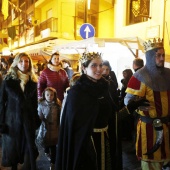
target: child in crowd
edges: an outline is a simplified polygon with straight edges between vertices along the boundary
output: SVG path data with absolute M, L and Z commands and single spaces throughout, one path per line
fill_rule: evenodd
M 70 62 L 67 60 L 63 59 L 62 61 L 62 65 L 64 69 L 67 73 L 69 80 L 70 80 L 73 75 L 74 72 L 72 67 L 71 66 Z
M 56 147 L 58 140 L 58 135 L 60 116 L 61 104 L 58 98 L 57 97 L 57 93 L 55 89 L 51 87 L 47 87 L 44 91 L 41 99 L 38 105 L 38 112 L 39 116 L 42 121 L 37 138 L 38 139 L 43 139 L 43 141 L 44 151 L 47 156 L 49 156 L 51 165 L 50 170 L 54 170 L 54 167 L 56 155 Z

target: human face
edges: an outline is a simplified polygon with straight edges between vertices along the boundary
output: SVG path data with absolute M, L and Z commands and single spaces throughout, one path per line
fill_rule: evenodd
M 63 62 L 63 68 L 67 68 L 68 66 L 69 65 L 65 62 Z
M 134 72 L 137 68 L 138 70 L 138 66 L 134 63 L 133 62 L 133 67 L 132 65 Z
M 160 67 L 164 67 L 165 57 L 165 53 L 164 49 L 158 49 L 158 52 L 157 50 L 155 58 L 156 66 Z
M 45 91 L 45 98 L 47 102 L 52 102 L 54 99 L 54 92 L 49 90 Z
M 17 65 L 17 66 L 20 71 L 25 74 L 29 71 L 29 66 L 30 66 L 29 62 L 29 58 L 27 56 L 23 56 L 23 58 L 22 56 L 20 60 Z
M 89 64 L 88 67 L 83 68 L 85 74 L 92 78 L 96 80 L 99 80 L 102 76 L 102 70 L 103 72 L 102 65 L 102 60 L 98 58 L 95 58 L 97 59 L 93 59 Z
M 103 70 L 102 75 L 104 76 L 108 76 L 110 72 L 110 70 L 108 66 L 104 65 L 102 67 Z
M 123 77 L 126 78 L 127 78 L 128 74 L 127 76 L 127 72 L 124 71 L 123 73 Z
M 59 62 L 59 55 L 54 55 L 51 60 L 51 63 L 56 66 L 58 66 Z

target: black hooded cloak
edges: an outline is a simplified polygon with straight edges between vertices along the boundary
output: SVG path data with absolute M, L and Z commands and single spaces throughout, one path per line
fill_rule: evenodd
M 87 75 L 82 75 L 75 86 L 74 86 L 69 90 L 63 113 L 59 136 L 57 156 L 56 163 L 56 170 L 101 170 L 100 161 L 98 158 L 96 153 L 100 153 L 101 141 L 100 137 L 100 133 L 94 133 L 93 130 L 95 128 L 103 128 L 108 126 L 108 137 L 105 133 L 105 147 L 107 151 L 105 158 L 107 160 L 105 168 L 107 169 L 107 165 L 111 167 L 112 166 L 111 170 L 115 170 L 116 162 L 115 156 L 116 152 L 115 127 L 115 118 L 113 114 L 112 109 L 111 100 L 108 93 L 108 82 L 102 78 L 96 82 L 94 82 L 85 76 Z

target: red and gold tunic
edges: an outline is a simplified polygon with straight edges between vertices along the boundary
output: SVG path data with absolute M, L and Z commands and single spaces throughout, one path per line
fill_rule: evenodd
M 167 123 L 163 123 L 163 140 L 161 145 L 157 151 L 150 155 L 144 155 L 145 153 L 151 149 L 154 145 L 156 141 L 156 133 L 152 124 L 153 123 L 146 123 L 142 121 L 139 119 L 137 127 L 137 134 L 136 149 L 136 153 L 139 159 L 145 160 L 148 161 L 159 161 L 161 162 L 166 160 L 170 160 L 170 127 Z M 142 116 L 148 116 L 151 118 L 157 118 L 166 117 L 170 115 L 170 91 L 154 91 L 143 83 L 141 82 L 133 76 L 130 81 L 127 88 L 126 92 L 130 94 L 135 95 L 141 97 L 145 97 L 150 103 L 150 110 L 146 111 L 139 111 L 138 113 Z

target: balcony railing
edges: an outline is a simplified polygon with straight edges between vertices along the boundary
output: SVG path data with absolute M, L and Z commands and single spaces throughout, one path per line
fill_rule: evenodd
M 48 19 L 45 21 L 37 25 L 35 25 L 35 37 L 39 36 L 41 32 L 42 31 L 48 28 L 50 28 L 50 31 L 53 32 L 58 32 L 58 18 L 53 18 L 53 17 L 49 19 Z

